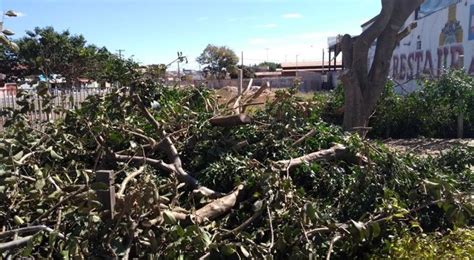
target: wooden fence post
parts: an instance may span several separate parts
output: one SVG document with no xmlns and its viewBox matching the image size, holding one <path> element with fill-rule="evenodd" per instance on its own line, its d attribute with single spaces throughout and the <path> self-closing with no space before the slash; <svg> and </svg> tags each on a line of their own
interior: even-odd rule
<svg viewBox="0 0 474 260">
<path fill-rule="evenodd" d="M 115 202 L 115 198 L 114 175 L 114 171 L 96 171 L 96 180 L 98 183 L 102 183 L 106 185 L 108 189 L 102 190 L 96 190 L 97 196 L 99 201 L 103 206 L 104 214 L 112 219 L 113 219 L 114 215 Z"/>
</svg>

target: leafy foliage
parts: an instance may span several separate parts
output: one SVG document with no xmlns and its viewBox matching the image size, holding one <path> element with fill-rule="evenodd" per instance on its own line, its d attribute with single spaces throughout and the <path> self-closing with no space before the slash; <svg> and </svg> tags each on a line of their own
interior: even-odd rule
<svg viewBox="0 0 474 260">
<path fill-rule="evenodd" d="M 133 76 L 129 75 L 138 69 L 138 65 L 131 60 L 123 60 L 119 57 L 110 53 L 105 47 L 100 48 L 92 44 L 88 44 L 82 35 L 74 35 L 67 31 L 57 32 L 53 27 L 37 28 L 31 31 L 28 31 L 26 36 L 17 40 L 16 43 L 21 49 L 17 52 L 12 52 L 0 45 L 0 59 L 2 62 L 0 66 L 0 73 L 6 74 L 9 81 L 15 80 L 22 81 L 28 76 L 35 76 L 42 75 L 50 78 L 54 75 L 60 75 L 66 79 L 69 87 L 75 85 L 80 77 L 98 81 L 102 83 L 108 82 L 124 84 L 130 84 Z"/>
<path fill-rule="evenodd" d="M 208 120 L 217 115 L 225 115 L 229 110 L 217 103 L 211 90 L 200 88 L 172 88 L 140 80 L 134 73 L 130 73 L 130 87 L 116 87 L 106 96 L 90 96 L 79 109 L 62 111 L 65 115 L 63 120 L 42 123 L 40 128 L 34 127 L 26 116 L 31 107 L 26 94 L 19 92 L 20 101 L 16 110 L 4 111 L 10 116 L 9 125 L 0 140 L 0 225 L 8 230 L 39 224 L 52 228 L 53 232 L 37 231 L 28 243 L 2 252 L 2 256 L 65 257 L 139 257 L 232 259 L 273 257 L 277 259 L 323 257 L 333 248 L 332 256 L 339 258 L 352 258 L 376 255 L 398 255 L 398 251 L 384 251 L 387 243 L 395 243 L 393 237 L 409 238 L 419 233 L 446 232 L 457 228 L 472 227 L 474 149 L 461 147 L 435 159 L 423 159 L 391 152 L 381 145 L 362 141 L 358 136 L 346 135 L 338 127 L 321 121 L 319 109 L 295 96 L 296 89 L 276 93 L 276 100 L 253 114 L 253 124 L 230 128 L 213 127 Z M 142 103 L 173 140 L 186 170 L 204 186 L 226 194 L 243 184 L 244 190 L 231 210 L 207 221 L 199 222 L 191 217 L 178 219 L 179 213 L 190 216 L 212 202 L 212 198 L 200 196 L 156 163 L 145 163 L 141 160 L 118 160 L 117 154 L 167 161 L 166 152 L 153 149 L 153 142 L 162 136 L 143 114 Z M 297 167 L 294 171 L 277 169 L 274 161 L 294 158 L 331 147 L 334 143 L 344 144 L 353 154 L 364 156 L 368 162 L 319 161 Z M 96 191 L 104 188 L 97 180 L 97 170 L 111 170 L 115 172 L 116 189 L 122 188 L 125 180 L 142 167 L 144 172 L 136 174 L 117 197 L 115 216 L 111 219 L 102 208 Z M 294 145 L 296 141 L 311 130 L 315 130 L 315 134 Z M 0 245 L 14 238 L 0 234 Z M 455 246 L 460 242 L 447 236 L 446 243 Z M 51 104 L 51 111 L 62 110 Z M 402 240 L 398 248 L 407 248 Z M 42 97 L 48 99 L 47 90 Z"/>
<path fill-rule="evenodd" d="M 373 134 L 375 136 L 401 138 L 422 136 L 429 137 L 438 137 L 442 138 L 456 137 L 457 126 L 456 121 L 458 115 L 463 114 L 465 122 L 464 130 L 466 129 L 465 136 L 470 137 L 474 136 L 474 132 L 472 132 L 474 119 L 474 80 L 462 70 L 451 70 L 442 75 L 440 79 L 436 80 L 425 80 L 421 91 L 410 93 L 404 96 L 400 96 L 393 92 L 393 85 L 387 85 L 384 95 L 378 105 L 374 116 L 370 124 L 374 129 Z"/>
<path fill-rule="evenodd" d="M 387 242 L 385 249 L 385 256 L 390 256 L 397 259 L 415 259 L 467 259 L 471 258 L 474 252 L 474 234 L 472 229 L 459 229 L 444 235 L 440 233 L 415 235 L 408 233 L 404 236 L 400 238 L 394 238 L 389 242 Z"/>
<path fill-rule="evenodd" d="M 235 73 L 237 63 L 239 62 L 239 58 L 237 56 L 234 51 L 224 46 L 217 46 L 209 44 L 203 51 L 201 55 L 197 59 L 198 63 L 204 66 L 203 71 L 207 74 L 204 76 L 218 79 L 222 79 L 226 77 L 227 73 Z"/>
</svg>

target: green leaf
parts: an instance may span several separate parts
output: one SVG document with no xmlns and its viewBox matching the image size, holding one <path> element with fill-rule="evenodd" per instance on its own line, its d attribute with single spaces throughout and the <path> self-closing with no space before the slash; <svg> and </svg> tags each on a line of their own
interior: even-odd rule
<svg viewBox="0 0 474 260">
<path fill-rule="evenodd" d="M 242 251 L 243 256 L 247 258 L 250 257 L 250 254 L 242 244 L 240 247 L 241 253 Z"/>
<path fill-rule="evenodd" d="M 222 249 L 221 247 L 221 251 L 224 255 L 225 256 L 230 256 L 236 253 L 235 246 L 231 245 L 225 245 Z"/>
<path fill-rule="evenodd" d="M 42 190 L 46 184 L 45 180 L 42 178 L 39 179 L 38 178 L 35 184 L 35 188 L 38 190 Z"/>
<path fill-rule="evenodd" d="M 21 151 L 19 152 L 13 156 L 13 159 L 16 161 L 20 161 L 24 154 L 24 153 L 25 152 Z"/>
<path fill-rule="evenodd" d="M 17 215 L 15 215 L 14 218 L 14 222 L 18 225 L 23 225 L 25 222 L 22 218 Z"/>
<path fill-rule="evenodd" d="M 10 176 L 12 177 L 8 177 L 3 179 L 4 183 L 9 184 L 16 184 L 18 180 L 18 177 L 14 176 Z"/>
<path fill-rule="evenodd" d="M 57 199 L 62 195 L 62 191 L 58 190 L 52 193 L 48 196 L 48 199 Z"/>
<path fill-rule="evenodd" d="M 63 157 L 58 154 L 53 150 L 51 148 L 50 153 L 50 154 L 53 159 L 59 160 L 63 160 L 65 158 Z"/>
<path fill-rule="evenodd" d="M 319 217 L 315 209 L 311 203 L 307 203 L 306 206 L 306 213 L 309 218 L 313 223 L 317 221 L 319 218 Z"/>
<path fill-rule="evenodd" d="M 91 214 L 91 221 L 94 223 L 100 223 L 102 221 L 100 217 L 97 215 L 93 214 L 92 216 Z"/>
<path fill-rule="evenodd" d="M 166 224 L 174 225 L 178 222 L 177 221 L 173 213 L 169 211 L 166 211 L 166 209 L 163 213 L 163 217 Z"/>
<path fill-rule="evenodd" d="M 379 224 L 377 223 L 372 223 L 370 226 L 372 233 L 372 237 L 375 238 L 379 237 L 379 236 L 381 233 L 381 229 Z"/>
<path fill-rule="evenodd" d="M 357 230 L 362 231 L 366 229 L 366 228 L 365 224 L 361 222 L 357 222 L 353 220 L 351 220 L 352 223 Z"/>
</svg>

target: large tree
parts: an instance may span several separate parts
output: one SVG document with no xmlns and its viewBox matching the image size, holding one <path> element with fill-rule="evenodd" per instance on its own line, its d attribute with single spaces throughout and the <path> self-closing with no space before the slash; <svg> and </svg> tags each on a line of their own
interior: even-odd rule
<svg viewBox="0 0 474 260">
<path fill-rule="evenodd" d="M 8 47 L 0 44 L 0 74 L 6 75 L 5 82 L 10 82 L 14 81 L 19 78 L 21 78 L 27 75 L 26 67 L 22 65 L 18 58 L 17 54 Z M 0 86 L 3 86 L 2 81 L 0 78 Z"/>
<path fill-rule="evenodd" d="M 219 79 L 225 78 L 228 72 L 232 74 L 236 70 L 236 66 L 240 60 L 237 56 L 234 51 L 227 47 L 223 46 L 217 46 L 209 44 L 204 50 L 202 54 L 196 59 L 198 63 L 204 66 L 204 70 L 206 73 L 206 77 L 210 77 L 214 78 Z"/>
<path fill-rule="evenodd" d="M 51 27 L 41 28 L 37 27 L 32 31 L 28 31 L 26 36 L 18 40 L 19 49 L 18 58 L 29 70 L 29 74 L 34 75 L 42 74 L 48 77 L 54 74 L 59 74 L 65 78 L 69 84 L 74 84 L 79 77 L 83 77 L 91 74 L 91 70 L 97 70 L 100 61 L 95 60 L 105 55 L 106 60 L 110 55 L 106 49 L 100 49 L 93 45 L 87 45 L 85 38 L 81 35 L 72 35 L 69 31 L 57 32 Z"/>
<path fill-rule="evenodd" d="M 382 9 L 380 13 L 374 20 L 372 24 L 358 37 L 352 37 L 346 34 L 342 39 L 341 46 L 343 52 L 345 71 L 341 79 L 344 85 L 345 91 L 345 103 L 344 126 L 345 130 L 353 130 L 367 127 L 371 115 L 374 111 L 376 105 L 387 81 L 390 67 L 390 63 L 393 52 L 398 42 L 413 28 L 412 24 L 402 31 L 407 19 L 425 0 L 382 0 Z M 368 57 L 369 50 L 375 41 L 376 42 L 374 59 L 369 68 Z"/>
</svg>

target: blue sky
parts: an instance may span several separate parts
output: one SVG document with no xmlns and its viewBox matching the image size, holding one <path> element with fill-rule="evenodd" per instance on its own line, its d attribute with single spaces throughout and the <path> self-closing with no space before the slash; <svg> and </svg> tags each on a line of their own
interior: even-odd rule
<svg viewBox="0 0 474 260">
<path fill-rule="evenodd" d="M 14 30 L 18 36 L 23 36 L 25 31 L 35 27 L 52 26 L 58 30 L 69 29 L 72 33 L 84 35 L 89 43 L 107 47 L 111 52 L 123 48 L 127 57 L 133 55 L 136 60 L 144 64 L 166 63 L 174 59 L 178 50 L 189 57 L 188 68 L 198 68 L 195 59 L 207 44 L 225 45 L 231 48 L 237 53 L 244 52 L 244 59 L 246 64 L 262 62 L 267 59 L 277 62 L 294 61 L 297 54 L 301 61 L 321 60 L 322 50 L 327 44 L 327 37 L 345 33 L 357 34 L 361 32 L 360 25 L 377 14 L 380 9 L 380 0 L 0 0 L 0 7 L 5 10 L 12 9 L 22 13 L 21 17 L 6 19 L 5 27 Z"/>
</svg>

